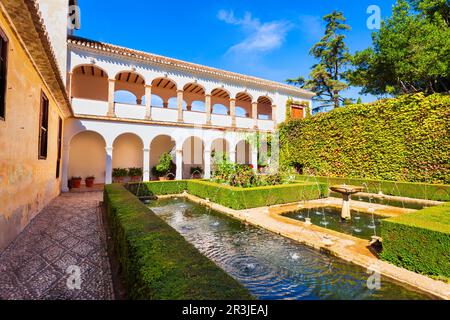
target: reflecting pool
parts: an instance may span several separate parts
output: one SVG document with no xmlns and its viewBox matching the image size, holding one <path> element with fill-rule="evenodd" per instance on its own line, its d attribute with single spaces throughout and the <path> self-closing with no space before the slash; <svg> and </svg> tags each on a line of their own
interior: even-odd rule
<svg viewBox="0 0 450 320">
<path fill-rule="evenodd" d="M 282 214 L 286 217 L 304 222 L 306 218 L 310 218 L 312 223 L 313 224 L 318 226 L 354 236 L 357 237 L 370 240 L 372 236 L 380 235 L 381 220 L 386 218 L 367 213 L 363 213 L 351 210 L 352 221 L 342 221 L 341 216 L 341 210 L 333 207 L 322 207 L 320 208 L 315 208 L 303 209 L 293 212 Z"/>
<path fill-rule="evenodd" d="M 380 290 L 370 290 L 367 286 L 367 281 L 372 274 L 360 267 L 314 250 L 290 240 L 261 229 L 245 225 L 240 222 L 196 204 L 180 199 L 159 200 L 149 205 L 153 211 L 181 234 L 201 252 L 250 290 L 256 298 L 273 300 L 286 299 L 304 300 L 337 299 L 427 299 L 432 297 L 386 279 L 382 276 Z"/>
</svg>

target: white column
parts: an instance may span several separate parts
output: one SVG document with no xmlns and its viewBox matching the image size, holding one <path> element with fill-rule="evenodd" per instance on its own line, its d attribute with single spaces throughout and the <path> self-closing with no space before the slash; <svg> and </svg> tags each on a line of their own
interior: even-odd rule
<svg viewBox="0 0 450 320">
<path fill-rule="evenodd" d="M 255 171 L 257 172 L 258 170 L 258 152 L 256 151 L 252 151 L 251 163 L 253 166 Z"/>
<path fill-rule="evenodd" d="M 178 122 L 183 122 L 183 90 L 178 90 L 177 92 L 177 96 L 178 114 Z"/>
<path fill-rule="evenodd" d="M 110 117 L 115 117 L 115 104 L 114 100 L 115 86 L 115 79 L 109 79 L 108 82 L 109 86 L 108 87 L 108 114 L 106 114 Z"/>
<path fill-rule="evenodd" d="M 236 127 L 236 99 L 232 98 L 230 100 L 230 115 L 232 119 L 232 126 L 233 128 Z"/>
<path fill-rule="evenodd" d="M 68 144 L 64 144 L 63 148 L 62 161 L 62 172 L 61 176 L 62 182 L 61 180 L 62 186 L 62 192 L 69 192 L 68 181 L 69 180 L 68 173 L 69 160 L 70 148 Z"/>
<path fill-rule="evenodd" d="M 254 127 L 255 129 L 258 128 L 258 104 L 257 102 L 253 102 L 252 105 L 252 115 L 254 123 Z"/>
<path fill-rule="evenodd" d="M 152 86 L 150 85 L 146 85 L 145 88 L 145 98 L 146 114 L 146 118 L 147 120 L 151 120 L 151 104 Z"/>
<path fill-rule="evenodd" d="M 106 147 L 106 160 L 105 179 L 105 184 L 111 184 L 112 182 L 112 163 L 113 151 L 113 147 Z"/>
<path fill-rule="evenodd" d="M 204 178 L 206 179 L 210 179 L 211 177 L 211 150 L 206 150 L 205 148 L 204 157 L 205 166 L 204 169 Z"/>
<path fill-rule="evenodd" d="M 276 105 L 272 105 L 272 120 L 274 123 L 274 128 L 277 129 L 277 107 Z"/>
<path fill-rule="evenodd" d="M 210 94 L 206 94 L 205 99 L 205 106 L 207 118 L 207 125 L 211 125 L 211 115 L 212 111 L 211 100 L 211 96 Z"/>
<path fill-rule="evenodd" d="M 182 180 L 183 178 L 183 151 L 181 150 L 177 150 L 176 153 L 176 180 Z"/>
<path fill-rule="evenodd" d="M 146 182 L 150 181 L 150 149 L 143 149 L 143 181 Z"/>
<path fill-rule="evenodd" d="M 236 163 L 236 151 L 234 150 L 235 151 L 230 151 L 229 156 L 229 161 L 232 163 Z"/>
</svg>

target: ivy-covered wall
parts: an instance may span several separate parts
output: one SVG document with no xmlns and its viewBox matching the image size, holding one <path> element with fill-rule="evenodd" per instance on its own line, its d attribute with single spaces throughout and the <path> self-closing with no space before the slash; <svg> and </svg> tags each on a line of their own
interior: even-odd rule
<svg viewBox="0 0 450 320">
<path fill-rule="evenodd" d="M 300 120 L 291 120 L 280 125 L 280 156 L 282 164 L 293 165 L 303 169 L 303 173 L 322 176 L 360 178 L 450 184 L 450 95 L 434 95 L 426 97 L 421 94 L 403 96 L 398 98 L 382 100 L 372 104 L 353 105 L 336 109 L 331 112 Z"/>
</svg>

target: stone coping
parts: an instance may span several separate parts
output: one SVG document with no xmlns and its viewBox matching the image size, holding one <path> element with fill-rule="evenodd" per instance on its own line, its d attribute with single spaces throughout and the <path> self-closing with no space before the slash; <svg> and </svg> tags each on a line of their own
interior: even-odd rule
<svg viewBox="0 0 450 320">
<path fill-rule="evenodd" d="M 281 211 L 276 209 L 286 205 L 257 208 L 245 210 L 234 210 L 189 194 L 184 192 L 183 194 L 174 195 L 158 196 L 159 199 L 174 198 L 185 198 L 196 203 L 207 207 L 248 224 L 267 230 L 323 252 L 360 266 L 371 272 L 375 271 L 388 278 L 429 294 L 441 299 L 450 300 L 450 284 L 419 274 L 383 261 L 377 257 L 376 253 L 370 251 L 369 241 L 313 225 L 309 226 L 303 222 L 287 218 L 280 215 Z M 313 205 L 318 205 L 320 200 L 313 200 L 305 203 L 311 203 Z M 304 206 L 305 202 L 294 204 L 288 204 L 291 206 L 300 205 Z"/>
</svg>

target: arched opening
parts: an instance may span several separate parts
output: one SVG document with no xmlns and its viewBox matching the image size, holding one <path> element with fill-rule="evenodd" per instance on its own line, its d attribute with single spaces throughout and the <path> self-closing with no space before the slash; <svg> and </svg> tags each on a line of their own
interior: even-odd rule
<svg viewBox="0 0 450 320">
<path fill-rule="evenodd" d="M 164 153 L 168 153 L 172 156 L 173 162 L 175 165 L 176 157 L 176 144 L 174 140 L 170 136 L 164 135 L 160 135 L 153 139 L 150 146 L 150 167 L 152 170 L 152 179 L 157 180 L 158 176 L 154 172 L 153 168 L 157 166 L 161 157 Z M 173 169 L 170 173 L 175 177 L 176 173 L 176 167 L 174 164 Z"/>
<path fill-rule="evenodd" d="M 130 133 L 126 133 L 117 137 L 113 145 L 113 152 L 112 165 L 113 169 L 121 168 L 126 169 L 134 168 L 143 169 L 143 151 L 144 147 L 141 138 L 134 134 Z"/>
<path fill-rule="evenodd" d="M 226 159 L 230 160 L 230 152 L 228 140 L 221 138 L 214 140 L 211 145 L 211 157 L 213 161 L 212 164 L 216 160 L 218 161 L 224 157 L 226 157 Z"/>
<path fill-rule="evenodd" d="M 236 163 L 239 164 L 251 164 L 251 152 L 252 152 L 250 143 L 246 140 L 242 140 L 237 144 L 236 149 Z"/>
<path fill-rule="evenodd" d="M 93 65 L 82 65 L 84 66 L 79 66 L 73 69 L 72 75 L 71 86 L 71 98 L 75 98 L 92 100 L 103 101 L 108 101 L 108 74 L 104 70 Z"/>
<path fill-rule="evenodd" d="M 195 83 L 189 83 L 184 86 L 183 91 L 183 97 L 187 104 L 186 109 L 188 111 L 206 112 L 205 105 L 205 89 L 201 86 Z"/>
<path fill-rule="evenodd" d="M 263 120 L 271 120 L 273 119 L 272 114 L 272 100 L 265 96 L 263 97 L 259 97 L 258 101 L 258 105 L 257 109 L 258 119 Z"/>
<path fill-rule="evenodd" d="M 239 117 L 251 118 L 252 116 L 252 97 L 247 93 L 241 92 L 243 93 L 238 93 L 236 96 L 236 116 Z"/>
<path fill-rule="evenodd" d="M 157 78 L 152 81 L 152 103 L 152 107 L 160 107 L 157 105 L 153 105 L 154 101 L 153 102 L 153 97 L 156 96 L 162 99 L 162 108 L 169 108 L 169 99 L 171 108 L 177 108 L 177 86 L 175 82 L 167 78 Z"/>
<path fill-rule="evenodd" d="M 141 97 L 145 95 L 145 81 L 143 77 L 136 73 L 132 72 L 121 72 L 116 75 L 115 92 L 115 102 L 125 104 L 144 105 Z M 134 101 L 132 100 L 134 95 Z"/>
<path fill-rule="evenodd" d="M 230 94 L 226 91 L 222 89 L 214 89 L 211 94 L 212 113 L 214 114 L 223 115 L 229 115 L 230 113 Z"/>
<path fill-rule="evenodd" d="M 106 144 L 104 138 L 99 133 L 91 131 L 83 131 L 72 138 L 70 144 L 68 174 L 68 178 L 76 177 L 80 177 L 84 180 L 88 177 L 95 177 L 95 184 L 101 184 L 105 183 L 106 159 Z"/>
<path fill-rule="evenodd" d="M 203 175 L 204 167 L 204 153 L 205 147 L 203 142 L 201 138 L 195 137 L 188 137 L 183 144 L 183 179 L 190 179 L 194 177 L 194 176 Z"/>
<path fill-rule="evenodd" d="M 114 92 L 114 100 L 116 103 L 131 104 L 136 104 L 137 98 L 132 92 L 124 90 L 119 90 Z"/>
</svg>

